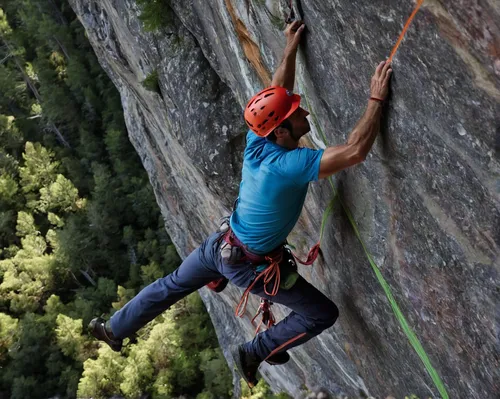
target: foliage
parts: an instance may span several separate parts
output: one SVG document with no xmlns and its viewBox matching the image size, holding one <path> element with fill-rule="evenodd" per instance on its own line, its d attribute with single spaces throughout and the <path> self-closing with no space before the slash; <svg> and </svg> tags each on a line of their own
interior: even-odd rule
<svg viewBox="0 0 500 399">
<path fill-rule="evenodd" d="M 142 392 L 149 392 L 154 397 L 177 397 L 181 395 L 212 395 L 217 398 L 229 398 L 231 394 L 231 380 L 228 367 L 213 335 L 209 330 L 211 323 L 198 295 L 192 295 L 176 304 L 163 315 L 139 331 L 137 343 L 127 346 L 128 353 L 126 357 L 117 356 L 106 347 L 99 348 L 97 360 L 89 359 L 84 364 L 83 379 L 79 382 L 78 397 L 103 397 L 119 392 L 129 398 L 139 397 Z M 194 330 L 202 333 L 193 334 Z"/>
<path fill-rule="evenodd" d="M 158 74 L 157 70 L 155 70 L 149 74 L 142 82 L 142 85 L 148 90 L 158 93 L 160 93 L 160 88 L 158 78 Z"/>
<path fill-rule="evenodd" d="M 85 329 L 91 318 L 101 314 L 110 314 L 124 306 L 142 287 L 171 272 L 179 265 L 180 259 L 166 232 L 148 177 L 128 139 L 118 92 L 100 67 L 80 25 L 66 0 L 4 0 L 0 12 L 0 182 L 0 370 L 0 397 L 20 398 L 77 397 L 107 398 L 118 394 L 132 399 L 148 393 L 157 399 L 178 396 L 215 395 L 218 399 L 231 397 L 230 374 L 221 352 L 208 316 L 199 297 L 194 294 L 142 329 L 137 342 L 128 344 L 122 353 L 117 353 L 90 338 Z M 148 28 L 157 29 L 169 21 L 171 11 L 166 1 L 142 1 L 143 17 Z M 145 84 L 156 91 L 159 77 L 152 74 Z"/>
<path fill-rule="evenodd" d="M 242 378 L 240 381 L 241 391 L 241 399 L 291 399 L 291 397 L 285 393 L 273 394 L 269 386 L 262 378 L 259 382 L 251 391 L 246 384 Z"/>
<path fill-rule="evenodd" d="M 142 21 L 145 30 L 153 32 L 158 30 L 165 26 L 170 24 L 172 20 L 172 10 L 169 5 L 167 0 L 136 0 L 136 3 L 140 6 L 141 10 L 140 20 Z"/>
</svg>

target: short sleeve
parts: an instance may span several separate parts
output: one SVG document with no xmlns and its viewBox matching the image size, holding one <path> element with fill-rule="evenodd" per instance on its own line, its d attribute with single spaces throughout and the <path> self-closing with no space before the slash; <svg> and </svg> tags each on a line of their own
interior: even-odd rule
<svg viewBox="0 0 500 399">
<path fill-rule="evenodd" d="M 265 142 L 266 140 L 265 138 L 257 136 L 252 130 L 250 130 L 247 132 L 246 139 L 246 144 L 247 146 L 251 146 L 255 144 L 260 144 Z"/>
<path fill-rule="evenodd" d="M 280 160 L 280 168 L 283 174 L 291 179 L 298 184 L 302 185 L 312 181 L 317 181 L 319 177 L 320 163 L 324 150 L 315 150 L 308 148 L 298 148 L 283 154 Z"/>
</svg>

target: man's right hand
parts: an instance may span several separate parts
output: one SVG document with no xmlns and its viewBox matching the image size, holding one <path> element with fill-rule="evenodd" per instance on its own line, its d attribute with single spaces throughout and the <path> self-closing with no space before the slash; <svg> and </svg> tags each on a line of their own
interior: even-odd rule
<svg viewBox="0 0 500 399">
<path fill-rule="evenodd" d="M 357 164 L 363 162 L 371 148 L 379 130 L 381 112 L 382 108 L 379 101 L 369 101 L 365 112 L 349 136 L 346 144 L 338 145 L 327 148 L 324 152 L 320 163 L 319 178 L 325 178 L 346 168 Z M 385 100 L 388 94 L 389 82 L 392 71 L 390 62 L 383 61 L 379 64 L 371 81 L 371 95 L 372 99 Z"/>
<path fill-rule="evenodd" d="M 390 77 L 392 73 L 391 64 L 390 62 L 382 61 L 377 67 L 374 75 L 371 80 L 371 86 L 370 90 L 371 94 L 371 97 L 376 98 L 381 100 L 385 100 L 388 94 L 389 85 Z"/>
</svg>

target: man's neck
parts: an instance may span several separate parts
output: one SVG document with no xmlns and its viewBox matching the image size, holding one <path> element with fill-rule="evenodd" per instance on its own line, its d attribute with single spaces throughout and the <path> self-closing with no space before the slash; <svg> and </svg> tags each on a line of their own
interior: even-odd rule
<svg viewBox="0 0 500 399">
<path fill-rule="evenodd" d="M 282 139 L 278 138 L 275 143 L 280 146 L 286 149 L 291 150 L 298 148 L 298 142 L 290 138 Z"/>
</svg>

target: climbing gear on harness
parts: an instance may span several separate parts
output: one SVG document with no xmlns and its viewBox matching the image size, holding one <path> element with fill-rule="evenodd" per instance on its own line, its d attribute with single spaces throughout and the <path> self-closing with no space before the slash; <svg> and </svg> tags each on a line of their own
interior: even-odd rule
<svg viewBox="0 0 500 399">
<path fill-rule="evenodd" d="M 240 248 L 243 254 L 239 262 L 247 261 L 253 264 L 256 268 L 255 272 L 256 276 L 244 292 L 234 314 L 239 317 L 243 317 L 247 305 L 250 292 L 257 282 L 262 279 L 264 284 L 264 292 L 270 296 L 275 296 L 280 288 L 289 289 L 294 285 L 299 276 L 297 272 L 293 254 L 283 245 L 279 246 L 266 255 L 257 255 L 248 250 L 244 244 L 239 241 L 230 228 L 223 236 L 224 242 L 231 246 Z M 274 323 L 274 319 L 269 312 L 270 305 L 267 305 L 263 308 L 258 310 L 256 316 L 261 313 L 266 321 L 262 324 L 270 326 Z M 260 272 L 256 269 L 263 264 L 267 265 Z M 282 272 L 285 277 L 282 284 Z M 270 283 L 272 288 L 267 288 Z M 262 312 L 265 308 L 267 312 Z M 267 321 L 272 321 L 271 325 Z"/>
<path fill-rule="evenodd" d="M 323 214 L 320 229 L 319 240 L 310 250 L 305 261 L 302 261 L 296 254 L 292 252 L 293 255 L 296 260 L 303 265 L 307 266 L 312 265 L 317 258 L 321 251 L 321 247 L 320 247 L 324 233 L 327 219 L 333 210 L 335 205 L 336 195 L 330 202 Z"/>
<path fill-rule="evenodd" d="M 254 324 L 256 318 L 260 315 L 262 315 L 262 318 L 256 328 L 255 333 L 256 335 L 258 333 L 262 325 L 264 325 L 268 328 L 272 327 L 275 323 L 275 318 L 272 312 L 271 313 L 271 308 L 272 302 L 266 299 L 262 298 L 261 299 L 260 305 L 254 317 L 252 318 L 251 323 Z"/>
<path fill-rule="evenodd" d="M 244 113 L 245 120 L 249 128 L 256 134 L 261 137 L 266 137 L 296 110 L 300 104 L 300 96 L 289 91 L 282 87 L 274 86 L 265 89 L 256 94 L 248 103 Z"/>
<path fill-rule="evenodd" d="M 257 264 L 265 262 L 269 264 L 266 269 L 259 273 L 249 286 L 245 290 L 235 312 L 236 317 L 243 317 L 247 305 L 250 292 L 257 282 L 262 279 L 264 284 L 264 292 L 270 296 L 275 296 L 279 290 L 280 280 L 280 265 L 283 255 L 283 251 L 281 247 L 277 250 L 274 250 L 266 256 L 259 256 L 244 250 L 245 255 L 252 263 Z M 237 245 L 244 248 L 234 234 L 230 231 L 225 235 L 224 239 L 230 242 L 231 245 Z M 268 290 L 268 285 L 272 283 L 272 288 Z"/>
</svg>

